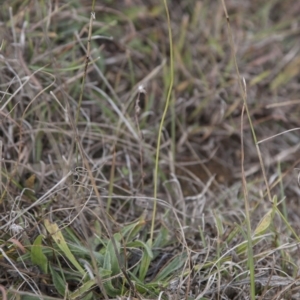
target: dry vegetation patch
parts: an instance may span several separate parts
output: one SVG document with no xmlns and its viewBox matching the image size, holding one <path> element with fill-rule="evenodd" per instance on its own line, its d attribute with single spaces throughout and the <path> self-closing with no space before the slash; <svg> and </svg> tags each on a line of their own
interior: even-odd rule
<svg viewBox="0 0 300 300">
<path fill-rule="evenodd" d="M 0 290 L 3 299 L 282 299 L 299 299 L 299 174 L 300 82 L 299 1 L 225 1 L 229 22 L 228 26 L 222 1 L 168 1 L 170 24 L 163 1 L 96 1 L 66 1 L 15 1 L 2 1 L 0 15 L 0 256 Z M 160 128 L 170 86 L 173 82 L 167 114 Z M 251 124 L 243 109 L 243 92 L 246 97 Z M 161 131 L 161 142 L 158 150 L 158 136 Z M 244 80 L 247 89 L 239 84 Z M 168 37 L 171 29 L 172 43 Z M 239 70 L 237 75 L 235 59 Z"/>
</svg>

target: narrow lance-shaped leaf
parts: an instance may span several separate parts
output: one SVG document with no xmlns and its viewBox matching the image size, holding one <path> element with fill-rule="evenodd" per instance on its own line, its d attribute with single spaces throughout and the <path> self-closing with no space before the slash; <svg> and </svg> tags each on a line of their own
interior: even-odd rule
<svg viewBox="0 0 300 300">
<path fill-rule="evenodd" d="M 85 271 L 77 261 L 73 254 L 71 252 L 63 236 L 61 231 L 56 223 L 50 223 L 50 221 L 46 219 L 44 222 L 45 226 L 47 230 L 51 235 L 56 244 L 69 260 L 83 276 L 85 273 Z"/>
</svg>

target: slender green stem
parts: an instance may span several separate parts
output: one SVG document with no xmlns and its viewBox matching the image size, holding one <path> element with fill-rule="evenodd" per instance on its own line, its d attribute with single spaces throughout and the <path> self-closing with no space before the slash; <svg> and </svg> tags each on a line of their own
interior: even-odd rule
<svg viewBox="0 0 300 300">
<path fill-rule="evenodd" d="M 156 213 L 157 207 L 157 192 L 158 186 L 157 188 L 158 182 L 158 168 L 160 149 L 161 139 L 163 126 L 164 122 L 169 106 L 173 87 L 174 77 L 174 67 L 173 48 L 172 35 L 170 17 L 168 8 L 167 4 L 167 0 L 164 0 L 164 4 L 166 12 L 168 27 L 169 38 L 170 50 L 170 82 L 167 96 L 166 103 L 160 124 L 158 134 L 156 152 L 155 164 L 154 179 L 154 202 L 152 220 L 151 226 L 150 241 L 150 242 L 152 246 L 153 239 L 155 220 Z"/>
</svg>

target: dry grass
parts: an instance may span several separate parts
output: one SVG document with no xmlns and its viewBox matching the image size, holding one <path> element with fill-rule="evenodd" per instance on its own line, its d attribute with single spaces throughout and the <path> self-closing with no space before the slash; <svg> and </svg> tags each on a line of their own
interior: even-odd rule
<svg viewBox="0 0 300 300">
<path fill-rule="evenodd" d="M 225 1 L 229 17 L 238 68 L 247 85 L 247 103 L 258 143 L 254 142 L 249 122 L 245 116 L 242 120 L 243 103 L 230 43 L 230 38 L 221 1 L 182 1 L 178 4 L 169 3 L 171 26 L 168 26 L 163 1 L 107 1 L 94 7 L 95 19 L 90 23 L 91 1 L 4 1 L 0 14 L 0 138 L 1 169 L 0 186 L 0 290 L 4 299 L 223 299 L 299 299 L 299 184 L 298 180 L 299 150 L 299 79 L 300 51 L 298 17 L 300 10 L 299 1 Z M 154 172 L 159 128 L 171 81 L 169 28 L 173 30 L 174 86 L 162 132 L 157 177 Z M 247 219 L 251 223 L 253 255 L 248 250 Z M 266 187 L 257 151 L 257 146 L 261 152 L 267 180 Z M 155 202 L 157 206 L 153 231 L 151 225 Z M 251 266 L 254 271 L 253 293 L 251 297 Z M 247 198 L 243 191 L 242 174 L 246 182 Z M 274 202 L 270 202 L 267 193 L 267 185 Z M 86 53 L 91 53 L 86 67 Z M 249 254 L 254 261 L 249 267 Z M 250 209 L 245 210 L 245 198 Z"/>
</svg>

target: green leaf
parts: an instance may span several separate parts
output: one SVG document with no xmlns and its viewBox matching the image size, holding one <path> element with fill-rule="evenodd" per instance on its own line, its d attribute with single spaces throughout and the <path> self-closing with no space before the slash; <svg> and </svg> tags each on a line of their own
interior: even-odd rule
<svg viewBox="0 0 300 300">
<path fill-rule="evenodd" d="M 260 221 L 254 232 L 254 235 L 257 236 L 264 234 L 269 227 L 272 222 L 273 218 L 272 219 L 273 212 L 273 208 L 266 213 Z"/>
<path fill-rule="evenodd" d="M 139 293 L 144 294 L 148 292 L 150 294 L 151 292 L 149 288 L 148 288 L 146 283 L 144 281 L 140 281 L 138 277 L 135 276 L 132 272 L 128 271 L 128 272 L 130 275 L 130 277 L 134 283 L 136 288 Z"/>
<path fill-rule="evenodd" d="M 143 242 L 144 241 L 137 240 L 133 242 L 129 242 L 126 246 L 126 247 L 130 247 L 134 248 L 132 247 L 138 248 L 136 247 L 141 247 L 145 249 L 148 255 L 152 260 L 153 258 L 153 254 L 151 249 L 148 244 Z"/>
<path fill-rule="evenodd" d="M 83 297 L 82 300 L 90 300 L 94 299 L 94 293 L 92 292 L 90 292 L 86 294 L 87 295 Z"/>
<path fill-rule="evenodd" d="M 100 268 L 99 271 L 100 275 L 102 278 L 104 283 L 103 284 L 104 287 L 106 292 L 110 297 L 114 297 L 118 295 L 120 295 L 121 291 L 117 289 L 113 286 L 112 280 L 110 278 L 112 275 L 112 271 L 107 269 Z M 110 257 L 110 254 L 108 254 L 106 260 L 108 262 Z M 105 267 L 111 267 L 110 262 L 105 265 L 107 266 Z"/>
<path fill-rule="evenodd" d="M 69 260 L 76 268 L 83 276 L 85 274 L 85 270 L 79 264 L 74 256 L 71 252 L 63 236 L 61 231 L 56 223 L 51 223 L 47 218 L 44 222 L 44 224 L 47 230 L 51 235 L 53 239 L 57 245 L 64 254 Z"/>
<path fill-rule="evenodd" d="M 108 295 L 108 296 L 113 297 L 120 296 L 121 292 L 120 290 L 115 288 L 112 283 L 112 280 L 107 280 L 109 281 L 104 282 L 104 286 L 105 290 Z"/>
<path fill-rule="evenodd" d="M 74 292 L 70 295 L 70 299 L 82 299 L 83 295 L 95 286 L 96 286 L 95 280 L 93 279 L 90 280 L 86 282 L 82 285 Z"/>
<path fill-rule="evenodd" d="M 31 259 L 32 263 L 38 265 L 44 273 L 48 274 L 48 260 L 42 250 L 42 243 L 43 235 L 39 235 L 35 240 L 31 248 Z"/>
<path fill-rule="evenodd" d="M 161 281 L 165 279 L 166 277 L 174 275 L 174 272 L 180 268 L 186 263 L 186 259 L 187 257 L 186 253 L 184 253 L 177 256 L 173 259 L 165 266 L 162 269 L 156 277 L 156 280 Z"/>
<path fill-rule="evenodd" d="M 54 270 L 51 265 L 50 263 L 49 266 L 49 267 L 52 278 L 53 283 L 58 293 L 62 296 L 64 296 L 66 292 L 66 284 L 62 278 L 59 274 L 59 273 Z"/>
<path fill-rule="evenodd" d="M 145 221 L 142 217 L 139 221 L 132 224 L 130 224 L 126 226 L 122 229 L 121 233 L 123 237 L 126 237 L 126 241 L 130 241 L 135 238 L 140 231 L 145 225 L 146 222 Z"/>
<path fill-rule="evenodd" d="M 146 250 L 143 254 L 143 255 L 140 267 L 139 274 L 139 279 L 142 281 L 144 281 L 145 278 L 151 261 L 153 256 L 151 257 L 147 251 Z M 147 245 L 150 249 L 151 240 L 149 240 L 147 241 Z"/>
<path fill-rule="evenodd" d="M 104 260 L 103 269 L 111 271 L 111 260 L 110 255 L 111 257 L 110 251 L 107 251 L 107 247 L 106 249 L 106 254 L 105 252 Z"/>
<path fill-rule="evenodd" d="M 164 247 L 168 242 L 168 230 L 164 227 L 162 227 L 159 232 L 159 233 L 155 239 L 153 243 L 153 248 Z"/>
<path fill-rule="evenodd" d="M 273 201 L 273 205 L 271 209 L 266 213 L 260 221 L 256 228 L 254 232 L 254 236 L 259 236 L 265 233 L 270 226 L 273 221 L 277 205 L 277 196 L 275 195 L 272 200 Z"/>
<path fill-rule="evenodd" d="M 106 267 L 105 268 L 112 271 L 112 275 L 115 275 L 121 272 L 119 264 L 117 257 L 112 241 L 109 241 L 105 252 L 110 254 L 108 260 L 109 258 L 110 264 L 110 268 Z M 114 235 L 116 247 L 117 248 L 116 251 L 120 252 L 120 243 L 118 242 L 119 234 L 116 234 Z"/>
<path fill-rule="evenodd" d="M 108 270 L 103 268 L 99 268 L 99 273 L 101 277 L 101 278 L 106 279 L 104 278 L 108 278 L 110 277 L 112 273 L 111 270 Z"/>
</svg>

